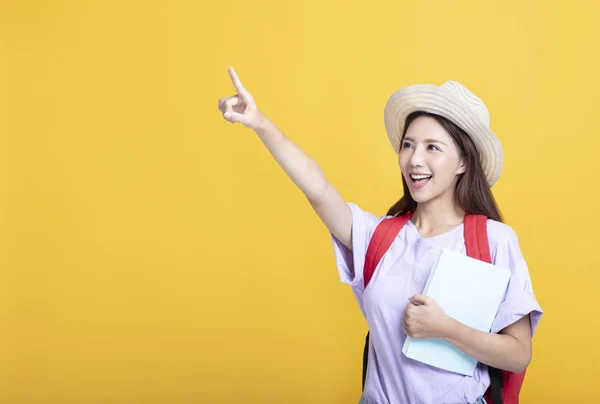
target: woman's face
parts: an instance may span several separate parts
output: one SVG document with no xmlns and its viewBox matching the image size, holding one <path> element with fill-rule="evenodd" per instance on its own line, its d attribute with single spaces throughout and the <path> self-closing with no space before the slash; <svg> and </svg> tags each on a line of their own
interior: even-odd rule
<svg viewBox="0 0 600 404">
<path fill-rule="evenodd" d="M 420 116 L 413 121 L 408 128 L 400 146 L 399 161 L 400 168 L 407 183 L 412 197 L 417 203 L 424 203 L 442 197 L 448 197 L 453 198 L 456 183 L 460 174 L 464 173 L 466 167 L 457 147 L 451 137 L 437 120 L 427 116 Z"/>
</svg>

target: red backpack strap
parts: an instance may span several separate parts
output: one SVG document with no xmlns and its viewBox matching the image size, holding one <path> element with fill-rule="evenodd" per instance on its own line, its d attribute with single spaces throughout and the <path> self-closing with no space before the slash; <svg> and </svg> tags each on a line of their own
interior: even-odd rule
<svg viewBox="0 0 600 404">
<path fill-rule="evenodd" d="M 482 215 L 466 215 L 464 221 L 464 234 L 466 247 L 466 251 L 468 256 L 491 264 L 491 258 L 487 230 L 487 217 Z"/>
<path fill-rule="evenodd" d="M 412 212 L 402 216 L 385 219 L 378 224 L 369 243 L 366 254 L 363 275 L 364 288 L 366 288 L 372 277 L 378 264 L 383 256 L 390 247 L 399 232 L 412 216 Z M 363 391 L 366 378 L 366 372 L 368 364 L 368 356 L 370 333 L 368 331 L 363 352 L 362 385 Z"/>
<path fill-rule="evenodd" d="M 376 228 L 367 248 L 363 273 L 364 288 L 366 288 L 372 277 L 378 264 L 385 253 L 389 249 L 395 238 L 402 228 L 412 216 L 412 212 L 401 216 L 387 219 L 380 222 Z"/>
<path fill-rule="evenodd" d="M 496 368 L 488 367 L 491 384 L 484 397 L 489 404 L 518 404 L 519 400 L 519 395 L 525 376 L 525 370 L 521 373 L 514 373 L 501 370 Z M 467 215 L 465 218 L 465 239 L 467 254 L 469 256 L 486 262 L 491 263 L 491 259 L 487 229 L 487 217 L 480 215 Z"/>
</svg>

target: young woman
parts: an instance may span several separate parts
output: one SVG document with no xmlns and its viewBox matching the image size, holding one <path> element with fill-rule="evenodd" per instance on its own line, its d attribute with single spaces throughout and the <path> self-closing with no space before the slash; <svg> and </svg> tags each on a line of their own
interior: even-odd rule
<svg viewBox="0 0 600 404">
<path fill-rule="evenodd" d="M 483 102 L 460 83 L 448 82 L 442 85 L 412 85 L 396 91 L 387 102 L 384 115 L 388 137 L 398 155 L 404 190 L 404 196 L 392 206 L 385 217 L 378 217 L 362 210 L 353 203 L 346 203 L 315 162 L 285 136 L 257 107 L 252 96 L 243 86 L 232 68 L 228 71 L 238 94 L 219 100 L 219 108 L 226 120 L 253 129 L 284 171 L 302 191 L 331 234 L 340 279 L 351 286 L 370 329 L 369 361 L 363 395 L 360 402 L 372 404 L 421 403 L 484 403 L 483 395 L 490 383 L 486 365 L 520 374 L 530 363 L 532 349 L 531 338 L 543 313 L 534 296 L 527 266 L 514 231 L 503 222 L 490 188 L 498 180 L 503 164 L 503 151 L 498 139 L 489 128 L 489 114 Z M 512 276 L 490 333 L 472 329 L 448 317 L 437 303 L 421 294 L 440 249 L 445 248 L 465 254 L 464 219 L 466 214 L 480 214 L 488 217 L 488 236 L 493 264 L 510 269 Z M 409 359 L 401 351 L 407 335 L 413 338 L 441 338 L 480 361 L 473 377 L 453 373 Z M 367 246 L 377 225 L 385 218 L 413 212 L 411 220 L 402 228 L 365 290 L 362 275 Z"/>
</svg>

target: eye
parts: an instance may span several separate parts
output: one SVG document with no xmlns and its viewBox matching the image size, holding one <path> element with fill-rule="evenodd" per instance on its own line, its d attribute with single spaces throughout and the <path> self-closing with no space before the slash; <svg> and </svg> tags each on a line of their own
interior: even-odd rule
<svg viewBox="0 0 600 404">
<path fill-rule="evenodd" d="M 405 140 L 402 144 L 402 148 L 404 149 L 405 148 L 411 148 L 412 146 L 410 142 L 406 141 Z"/>
<path fill-rule="evenodd" d="M 433 145 L 429 145 L 428 148 L 429 150 L 440 151 L 442 150 L 440 149 L 436 146 L 432 144 Z"/>
</svg>

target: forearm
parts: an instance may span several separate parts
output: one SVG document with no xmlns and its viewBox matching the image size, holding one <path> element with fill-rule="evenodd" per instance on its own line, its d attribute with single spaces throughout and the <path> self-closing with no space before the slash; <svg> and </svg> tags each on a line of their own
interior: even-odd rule
<svg viewBox="0 0 600 404">
<path fill-rule="evenodd" d="M 275 124 L 263 116 L 263 123 L 255 131 L 261 140 L 284 171 L 306 196 L 311 201 L 316 201 L 325 191 L 327 187 L 327 180 L 322 170 L 315 161 L 304 152 L 288 138 L 285 135 L 282 131 L 277 128 Z"/>
<path fill-rule="evenodd" d="M 490 366 L 517 373 L 522 372 L 527 366 L 531 359 L 531 349 L 512 336 L 505 334 L 495 334 L 483 332 L 464 325 L 449 317 L 444 339 L 452 344 L 467 354 L 481 362 Z"/>
</svg>

